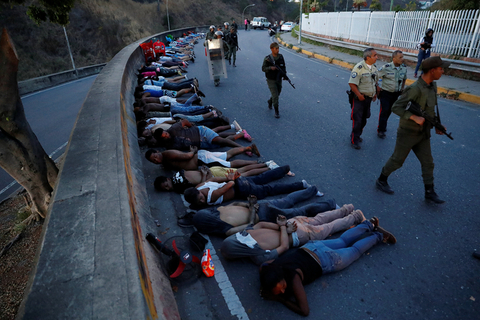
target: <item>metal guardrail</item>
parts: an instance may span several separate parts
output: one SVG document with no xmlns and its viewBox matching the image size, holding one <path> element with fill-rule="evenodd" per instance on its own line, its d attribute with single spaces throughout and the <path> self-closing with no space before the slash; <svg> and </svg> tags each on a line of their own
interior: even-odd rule
<svg viewBox="0 0 480 320">
<path fill-rule="evenodd" d="M 362 51 L 369 47 L 373 47 L 375 46 L 369 45 L 365 45 L 347 42 L 325 38 L 302 33 L 302 37 L 315 41 L 325 43 L 325 44 L 337 46 L 354 50 Z M 476 73 L 480 73 L 480 64 L 472 62 L 467 61 L 442 58 L 442 60 L 447 61 L 451 63 L 450 68 L 459 70 L 464 71 Z M 376 52 L 382 55 L 390 56 L 394 50 L 375 47 Z M 417 54 L 412 53 L 408 52 L 403 52 L 405 59 L 409 61 L 416 62 L 417 60 Z M 295 32 L 298 36 L 296 29 Z"/>
</svg>

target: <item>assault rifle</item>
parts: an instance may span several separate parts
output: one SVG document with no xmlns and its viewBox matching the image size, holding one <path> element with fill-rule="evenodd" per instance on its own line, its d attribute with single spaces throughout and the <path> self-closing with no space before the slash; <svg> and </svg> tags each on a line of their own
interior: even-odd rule
<svg viewBox="0 0 480 320">
<path fill-rule="evenodd" d="M 438 130 L 444 134 L 453 141 L 453 139 L 450 132 L 448 134 L 445 128 L 441 123 L 440 120 L 440 116 L 438 108 L 438 104 L 436 107 L 437 107 L 437 117 L 432 117 L 425 112 L 425 111 L 421 109 L 420 105 L 413 101 L 409 101 L 405 109 L 409 111 L 414 115 L 423 117 L 424 119 L 430 123 Z"/>
<path fill-rule="evenodd" d="M 273 63 L 273 64 L 284 78 L 285 78 L 286 82 L 287 80 L 291 86 L 295 89 L 296 89 L 294 85 L 286 74 L 280 67 L 276 65 L 275 61 L 272 56 L 273 55 L 269 55 L 270 62 Z"/>
</svg>

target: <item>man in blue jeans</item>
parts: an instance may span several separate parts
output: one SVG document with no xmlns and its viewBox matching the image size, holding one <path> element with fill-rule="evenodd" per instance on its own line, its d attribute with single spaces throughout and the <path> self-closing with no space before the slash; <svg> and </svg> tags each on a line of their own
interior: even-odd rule
<svg viewBox="0 0 480 320">
<path fill-rule="evenodd" d="M 309 186 L 306 181 L 272 185 L 267 183 L 283 178 L 290 171 L 290 167 L 286 165 L 263 173 L 257 176 L 249 177 L 242 177 L 238 171 L 234 173 L 230 173 L 226 178 L 213 178 L 193 188 L 186 189 L 184 193 L 185 200 L 190 203 L 192 208 L 200 209 L 209 205 L 215 205 L 235 199 L 246 199 L 250 195 L 255 195 L 258 199 L 262 199 L 268 196 L 272 196 L 281 194 L 285 194 L 308 188 Z"/>
<path fill-rule="evenodd" d="M 155 131 L 155 135 L 156 140 L 168 149 L 185 150 L 189 150 L 190 146 L 196 146 L 202 149 L 210 149 L 224 147 L 241 147 L 241 145 L 235 142 L 233 136 L 230 136 L 233 138 L 222 138 L 213 130 L 204 126 L 197 126 L 191 123 L 188 120 L 184 119 L 172 125 L 167 131 L 160 128 Z M 255 144 L 252 144 L 253 151 L 257 156 L 261 156 Z"/>
<path fill-rule="evenodd" d="M 414 76 L 416 78 L 418 77 L 417 73 L 422 63 L 422 61 L 430 57 L 432 47 L 433 48 L 435 48 L 435 42 L 433 36 L 434 30 L 430 28 L 426 30 L 426 32 L 424 37 L 422 37 L 417 45 L 418 50 L 419 48 L 418 59 L 417 64 L 415 69 Z"/>
<path fill-rule="evenodd" d="M 310 199 L 316 195 L 321 196 L 315 186 L 311 186 L 305 189 L 293 192 L 282 198 L 257 202 L 255 196 L 255 201 L 244 202 L 235 202 L 229 205 L 216 208 L 208 208 L 200 210 L 193 215 L 179 219 L 178 224 L 182 226 L 188 226 L 192 224 L 196 227 L 199 232 L 207 234 L 215 234 L 223 237 L 228 236 L 244 229 L 250 223 L 250 206 L 254 205 L 256 211 L 253 223 L 263 221 L 275 223 L 279 212 L 288 219 L 298 216 L 312 216 L 318 213 L 335 209 L 336 205 L 333 199 L 324 201 L 311 203 L 301 207 L 293 207 L 298 203 Z"/>
<path fill-rule="evenodd" d="M 303 286 L 312 282 L 322 275 L 343 270 L 359 258 L 369 249 L 381 242 L 392 244 L 396 243 L 396 239 L 391 233 L 380 227 L 378 218 L 374 217 L 346 231 L 337 239 L 310 241 L 300 248 L 288 252 L 271 262 L 262 264 L 260 271 L 261 293 L 263 298 L 280 302 L 293 311 L 304 316 L 309 315 L 309 308 L 306 294 Z"/>
</svg>

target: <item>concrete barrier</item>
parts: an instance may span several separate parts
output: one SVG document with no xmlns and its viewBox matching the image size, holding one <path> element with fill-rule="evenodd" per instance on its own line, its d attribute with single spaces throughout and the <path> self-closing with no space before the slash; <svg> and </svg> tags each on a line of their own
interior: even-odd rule
<svg viewBox="0 0 480 320">
<path fill-rule="evenodd" d="M 134 101 L 133 92 L 136 82 L 136 71 L 144 62 L 144 56 L 139 44 L 154 37 L 150 37 L 138 41 L 124 48 L 106 65 L 96 79 L 80 111 L 73 129 L 51 203 L 49 214 L 45 222 L 40 249 L 37 254 L 37 263 L 17 318 L 22 319 L 180 319 L 169 281 L 159 267 L 157 252 L 145 241 L 145 235 L 149 232 L 155 233 L 142 167 L 142 156 L 137 141 L 136 126 L 132 105 Z M 174 36 L 196 28 L 187 28 L 168 32 Z M 153 36 L 160 39 L 168 33 Z"/>
<path fill-rule="evenodd" d="M 70 70 L 58 73 L 40 77 L 30 79 L 18 82 L 19 88 L 20 96 L 30 93 L 59 85 L 70 81 L 77 80 L 82 78 L 100 73 L 103 68 L 106 64 L 99 64 L 97 65 L 89 66 L 81 68 L 74 70 Z"/>
</svg>

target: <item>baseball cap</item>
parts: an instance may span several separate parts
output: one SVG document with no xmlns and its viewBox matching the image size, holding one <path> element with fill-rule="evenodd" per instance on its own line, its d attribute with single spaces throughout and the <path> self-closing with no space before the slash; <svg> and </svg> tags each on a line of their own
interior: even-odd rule
<svg viewBox="0 0 480 320">
<path fill-rule="evenodd" d="M 423 72 L 427 72 L 428 70 L 439 67 L 447 68 L 452 63 L 444 61 L 438 56 L 434 56 L 426 59 L 421 64 Z"/>
</svg>

